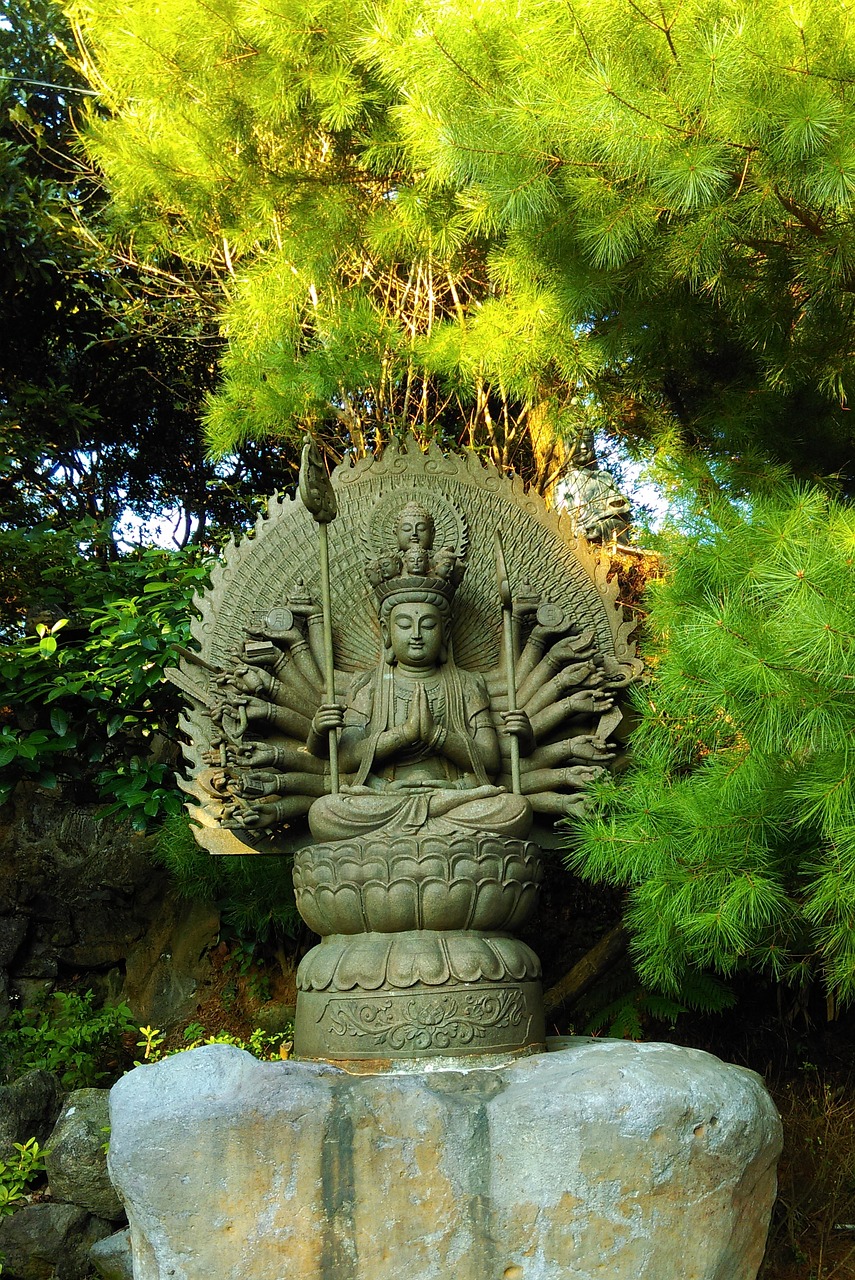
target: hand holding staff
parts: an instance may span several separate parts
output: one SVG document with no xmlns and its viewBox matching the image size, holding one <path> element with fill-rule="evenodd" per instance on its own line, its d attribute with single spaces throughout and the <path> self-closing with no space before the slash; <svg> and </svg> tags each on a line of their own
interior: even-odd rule
<svg viewBox="0 0 855 1280">
<path fill-rule="evenodd" d="M 337 511 L 335 494 L 318 449 L 311 436 L 307 436 L 302 453 L 299 477 L 299 494 L 304 505 L 318 525 L 319 535 L 321 596 L 324 638 L 324 663 L 325 701 L 330 704 L 335 702 L 334 664 L 330 588 L 328 533 L 327 525 L 335 518 Z M 330 785 L 332 794 L 339 794 L 338 739 L 336 729 L 329 732 Z"/>
<path fill-rule="evenodd" d="M 513 624 L 513 603 L 500 533 L 497 528 L 494 537 L 498 586 L 502 605 L 504 650 L 505 654 L 505 668 L 507 680 L 507 691 L 508 713 L 516 712 L 516 681 Z M 520 742 L 515 732 L 510 734 L 510 755 L 512 790 L 515 795 L 521 794 Z"/>
</svg>

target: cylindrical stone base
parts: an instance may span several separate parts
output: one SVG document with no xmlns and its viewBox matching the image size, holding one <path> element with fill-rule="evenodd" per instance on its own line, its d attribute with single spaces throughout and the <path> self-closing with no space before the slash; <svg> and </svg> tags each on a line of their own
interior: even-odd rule
<svg viewBox="0 0 855 1280">
<path fill-rule="evenodd" d="M 541 983 L 477 983 L 436 988 L 418 984 L 403 992 L 370 992 L 357 988 L 342 994 L 299 992 L 294 1037 L 300 1058 L 354 1063 L 365 1060 L 430 1057 L 439 1055 L 504 1054 L 544 1047 L 544 1019 Z"/>
<path fill-rule="evenodd" d="M 529 946 L 509 935 L 473 930 L 414 930 L 390 933 L 331 934 L 304 957 L 297 974 L 298 997 L 295 1030 L 295 1057 L 341 1062 L 474 1054 L 504 1054 L 543 1049 L 545 1032 L 539 960 Z"/>
</svg>

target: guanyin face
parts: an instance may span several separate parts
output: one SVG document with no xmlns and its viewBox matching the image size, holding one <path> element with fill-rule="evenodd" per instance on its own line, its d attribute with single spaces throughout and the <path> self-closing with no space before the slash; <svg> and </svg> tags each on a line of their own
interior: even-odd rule
<svg viewBox="0 0 855 1280">
<path fill-rule="evenodd" d="M 418 602 L 404 602 L 393 606 L 389 616 L 388 625 L 389 642 L 398 663 L 406 667 L 422 670 L 437 667 L 443 647 L 443 624 L 439 609 L 434 604 Z"/>
</svg>

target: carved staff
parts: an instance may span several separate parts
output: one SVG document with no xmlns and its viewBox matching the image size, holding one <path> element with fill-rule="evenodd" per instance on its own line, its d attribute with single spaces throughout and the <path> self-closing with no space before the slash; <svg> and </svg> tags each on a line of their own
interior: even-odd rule
<svg viewBox="0 0 855 1280">
<path fill-rule="evenodd" d="M 512 712 L 516 710 L 516 681 L 513 618 L 513 604 L 500 532 L 497 528 L 494 537 L 498 586 L 502 607 L 504 644 L 508 710 Z M 513 794 L 521 794 L 520 750 L 518 737 L 513 733 L 510 737 L 510 756 L 512 787 Z"/>
<path fill-rule="evenodd" d="M 318 525 L 319 535 L 321 595 L 324 641 L 325 702 L 335 703 L 334 663 L 329 566 L 328 525 L 337 515 L 336 497 L 319 451 L 311 436 L 307 436 L 302 453 L 299 477 L 299 492 L 302 502 Z M 329 732 L 330 783 L 332 795 L 339 793 L 338 740 L 337 729 Z"/>
</svg>

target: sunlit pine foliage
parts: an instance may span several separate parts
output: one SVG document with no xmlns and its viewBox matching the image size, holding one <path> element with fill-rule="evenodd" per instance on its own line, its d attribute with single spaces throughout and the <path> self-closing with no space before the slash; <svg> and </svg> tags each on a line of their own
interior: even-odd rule
<svg viewBox="0 0 855 1280">
<path fill-rule="evenodd" d="M 653 988 L 676 993 L 686 975 L 707 969 L 725 975 L 748 968 L 799 984 L 815 973 L 841 1001 L 855 994 L 855 511 L 815 488 L 794 487 L 757 498 L 748 509 L 718 496 L 674 560 L 669 575 L 650 589 L 651 679 L 635 696 L 640 722 L 632 737 L 632 765 L 619 781 L 602 789 L 596 814 L 584 822 L 570 861 L 585 877 L 626 886 L 634 955 L 642 981 Z"/>
<path fill-rule="evenodd" d="M 167 252 L 217 275 L 223 292 L 218 307 L 227 344 L 219 391 L 208 401 L 207 430 L 214 453 L 228 452 L 246 438 L 295 434 L 308 425 L 325 434 L 332 451 L 363 451 L 406 433 L 480 448 L 502 467 L 514 465 L 544 491 L 565 458 L 558 439 L 579 429 L 581 384 L 597 361 L 590 342 L 581 356 L 574 324 L 535 279 L 497 317 L 494 303 L 503 289 L 488 267 L 490 243 L 455 190 L 416 164 L 394 115 L 403 98 L 374 65 L 369 43 L 378 18 L 371 6 L 339 0 L 295 0 L 272 4 L 251 0 L 162 0 L 154 10 L 147 0 L 88 0 L 72 8 L 84 73 L 111 111 L 109 119 L 91 117 L 86 130 L 86 148 L 114 194 L 117 232 L 151 263 Z"/>
<path fill-rule="evenodd" d="M 794 4 L 787 0 L 567 0 L 399 0 L 377 5 L 369 50 L 375 66 L 403 100 L 394 117 L 425 180 L 456 191 L 472 228 L 490 236 L 490 270 L 509 309 L 533 273 L 548 304 L 540 312 L 546 329 L 556 312 L 571 321 L 596 354 L 593 366 L 616 376 L 619 386 L 599 381 L 598 391 L 612 406 L 612 425 L 629 436 L 675 425 L 690 444 L 720 455 L 751 443 L 809 475 L 844 471 L 852 483 L 853 430 L 847 409 L 855 386 L 855 14 L 846 3 Z"/>
</svg>

